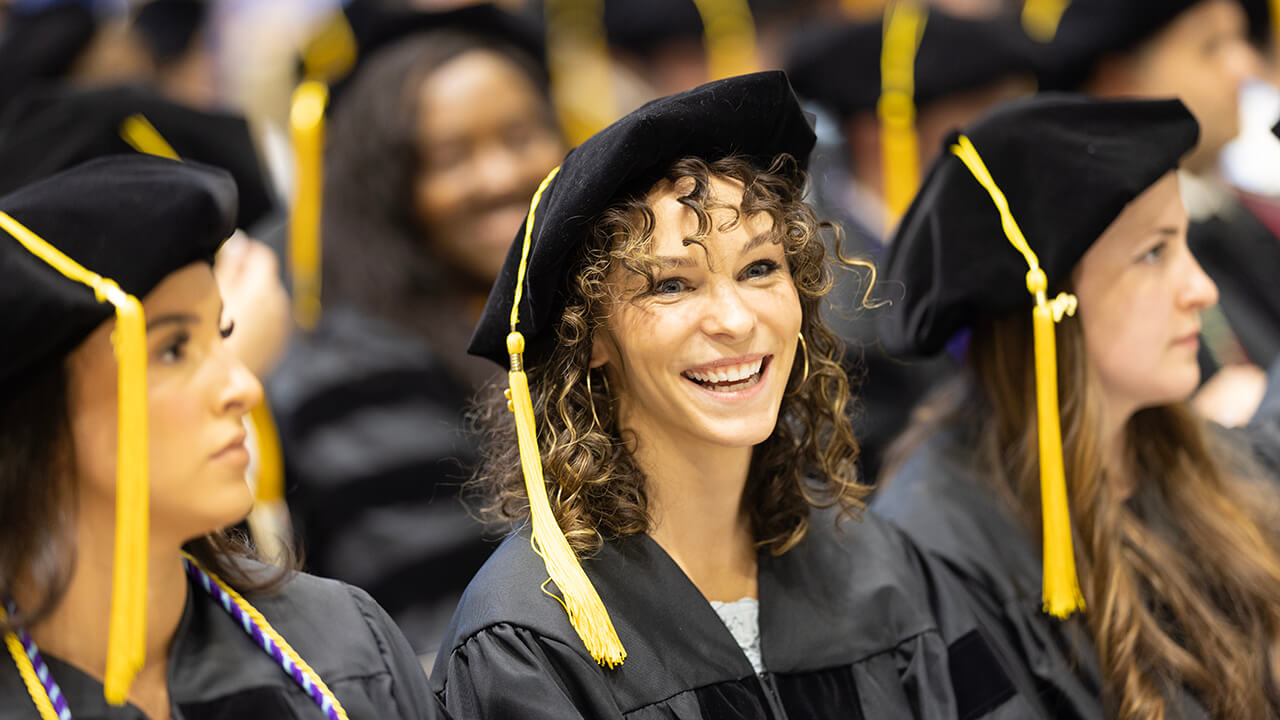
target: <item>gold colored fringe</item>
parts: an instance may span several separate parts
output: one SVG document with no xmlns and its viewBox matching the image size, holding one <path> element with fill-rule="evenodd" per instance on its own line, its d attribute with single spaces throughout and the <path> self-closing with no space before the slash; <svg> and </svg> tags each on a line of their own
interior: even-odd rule
<svg viewBox="0 0 1280 720">
<path fill-rule="evenodd" d="M 104 687 L 105 700 L 114 705 L 124 705 L 132 681 L 145 662 L 146 602 L 149 520 L 146 329 L 143 308 L 137 299 L 123 292 L 115 282 L 87 270 L 6 213 L 0 212 L 0 228 L 9 233 L 30 252 L 68 278 L 92 288 L 98 301 L 111 303 L 115 309 L 117 323 L 111 339 L 118 366 L 118 399 L 116 515 L 112 588 L 109 622 L 108 653 Z"/>
<path fill-rule="evenodd" d="M 951 149 L 962 161 L 991 197 L 1001 217 L 1002 227 L 1011 244 L 1023 255 L 1030 269 L 1026 276 L 1026 287 L 1036 300 L 1033 315 L 1036 375 L 1038 429 L 1042 502 L 1043 550 L 1043 599 L 1045 612 L 1062 619 L 1085 609 L 1085 602 L 1079 586 L 1075 562 L 1060 430 L 1054 325 L 1065 315 L 1075 314 L 1076 298 L 1063 292 L 1051 301 L 1047 300 L 1047 279 L 1010 210 L 1006 198 L 995 182 L 970 140 L 962 135 Z"/>
</svg>

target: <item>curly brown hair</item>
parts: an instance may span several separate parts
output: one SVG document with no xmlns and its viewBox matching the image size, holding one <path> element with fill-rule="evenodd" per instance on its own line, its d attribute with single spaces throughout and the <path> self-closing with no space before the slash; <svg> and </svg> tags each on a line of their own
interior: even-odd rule
<svg viewBox="0 0 1280 720">
<path fill-rule="evenodd" d="M 743 499 L 758 547 L 779 555 L 806 536 L 811 508 L 841 507 L 840 518 L 857 516 L 870 489 L 858 482 L 855 463 L 859 450 L 846 409 L 851 391 L 841 362 L 844 346 L 820 317 L 819 303 L 833 283 L 825 241 L 828 232 L 838 247 L 840 228 L 819 220 L 803 198 L 806 175 L 791 156 L 783 154 L 763 168 L 735 155 L 710 162 L 692 156 L 676 161 L 665 174 L 665 181 L 693 187 L 678 200 L 696 214 L 699 229 L 685 244 L 699 243 L 712 233 L 711 210 L 731 209 L 738 218 L 718 228 L 727 231 L 742 217 L 764 212 L 772 219 L 774 241 L 782 244 L 790 273 L 799 295 L 808 360 L 796 359 L 774 431 L 767 440 L 755 447 Z M 562 287 L 564 306 L 551 348 L 527 368 L 548 494 L 558 523 L 576 552 L 592 552 L 604 541 L 648 531 L 651 523 L 644 474 L 629 449 L 617 421 L 617 401 L 605 382 L 587 383 L 594 336 L 605 324 L 607 308 L 617 292 L 607 278 L 616 268 L 637 274 L 653 288 L 659 264 L 651 253 L 655 215 L 645 200 L 646 187 L 617 201 L 590 224 L 591 230 Z M 491 386 L 479 398 L 471 419 L 486 440 L 481 463 L 470 485 L 483 499 L 486 519 L 512 524 L 528 516 L 528 503 L 512 418 L 500 386 Z M 711 177 L 734 179 L 744 187 L 740 208 L 715 202 L 711 192 Z M 848 261 L 868 269 L 874 283 L 874 270 L 868 262 Z"/>
</svg>

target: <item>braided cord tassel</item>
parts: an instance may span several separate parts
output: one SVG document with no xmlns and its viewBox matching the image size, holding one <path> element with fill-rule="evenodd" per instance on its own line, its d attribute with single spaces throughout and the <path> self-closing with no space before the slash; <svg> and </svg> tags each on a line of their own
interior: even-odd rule
<svg viewBox="0 0 1280 720">
<path fill-rule="evenodd" d="M 7 633 L 4 638 L 6 646 L 13 659 L 30 697 L 37 708 L 42 720 L 71 720 L 71 714 L 65 697 L 54 679 L 31 637 L 26 630 Z M 7 621 L 9 616 L 16 613 L 14 606 L 9 604 L 6 611 L 0 608 L 0 621 Z"/>
<path fill-rule="evenodd" d="M 1085 602 L 1079 584 L 1075 561 L 1060 431 L 1055 342 L 1055 324 L 1065 314 L 1074 314 L 1077 299 L 1063 292 L 1052 301 L 1047 299 L 1047 278 L 1008 206 L 1007 198 L 997 185 L 969 138 L 961 135 L 951 150 L 965 165 L 990 196 L 999 213 L 1006 237 L 1027 263 L 1026 288 L 1035 300 L 1033 315 L 1040 475 L 1041 479 L 1043 542 L 1043 611 L 1060 619 L 1065 619 L 1075 612 L 1085 610 Z"/>
<path fill-rule="evenodd" d="M 347 713 L 336 697 L 319 676 L 269 623 L 264 616 L 237 592 L 220 579 L 207 572 L 190 556 L 186 555 L 183 562 L 187 572 L 245 631 L 313 700 L 329 720 L 348 720 Z"/>
<path fill-rule="evenodd" d="M 520 306 L 538 205 L 543 193 L 560 170 L 557 166 L 544 179 L 532 198 L 530 211 L 526 220 L 522 252 L 513 299 L 507 347 L 510 358 L 509 387 L 506 393 L 510 408 L 515 415 L 519 451 L 530 509 L 533 531 L 531 542 L 533 549 L 543 560 L 550 579 L 554 581 L 562 596 L 557 599 L 567 612 L 571 624 L 596 663 L 611 669 L 623 663 L 626 653 L 602 600 L 581 565 L 558 524 L 550 505 L 542 468 L 531 396 L 523 363 L 524 337 L 517 330 Z"/>
<path fill-rule="evenodd" d="M 118 706 L 125 703 L 131 683 L 145 661 L 147 562 L 149 514 L 146 329 L 142 304 L 113 281 L 87 269 L 1 210 L 0 227 L 33 255 L 70 280 L 91 288 L 98 302 L 114 305 L 117 324 L 111 338 L 118 367 L 118 391 L 116 516 L 107 656 L 103 694 L 108 703 Z"/>
</svg>

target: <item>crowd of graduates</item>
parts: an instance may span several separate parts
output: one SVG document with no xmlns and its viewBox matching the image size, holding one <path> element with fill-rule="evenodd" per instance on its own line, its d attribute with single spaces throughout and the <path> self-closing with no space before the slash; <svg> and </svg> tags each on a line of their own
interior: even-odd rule
<svg viewBox="0 0 1280 720">
<path fill-rule="evenodd" d="M 556 0 L 477 3 L 440 0 L 12 0 L 0 3 L 0 554 L 0 718 L 987 718 L 1280 718 L 1280 5 L 1263 0 Z"/>
</svg>

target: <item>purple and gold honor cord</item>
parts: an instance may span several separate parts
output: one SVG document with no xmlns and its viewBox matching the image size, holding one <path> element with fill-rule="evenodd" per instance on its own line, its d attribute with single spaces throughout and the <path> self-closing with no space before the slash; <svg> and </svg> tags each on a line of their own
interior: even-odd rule
<svg viewBox="0 0 1280 720">
<path fill-rule="evenodd" d="M 262 614 L 222 580 L 204 570 L 189 556 L 184 555 L 184 569 L 245 631 L 259 647 L 277 662 L 284 671 L 308 694 L 329 720 L 349 720 L 346 712 L 324 682 L 271 625 Z M 71 720 L 71 714 L 65 698 L 28 633 L 24 630 L 5 634 L 5 642 L 42 720 Z M 10 602 L 6 612 L 0 609 L 0 620 L 4 620 L 16 610 Z"/>
</svg>

